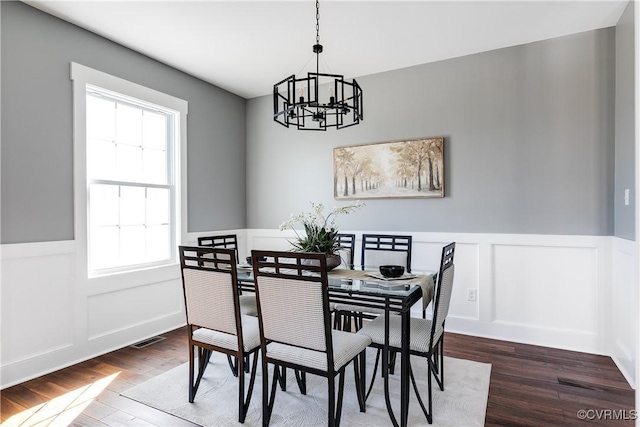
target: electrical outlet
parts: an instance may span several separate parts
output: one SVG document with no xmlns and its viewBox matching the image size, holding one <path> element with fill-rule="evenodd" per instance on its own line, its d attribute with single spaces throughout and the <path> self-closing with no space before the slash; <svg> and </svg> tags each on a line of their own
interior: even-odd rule
<svg viewBox="0 0 640 427">
<path fill-rule="evenodd" d="M 470 301 L 476 301 L 477 297 L 476 290 L 475 288 L 468 288 L 467 291 L 467 300 Z"/>
</svg>

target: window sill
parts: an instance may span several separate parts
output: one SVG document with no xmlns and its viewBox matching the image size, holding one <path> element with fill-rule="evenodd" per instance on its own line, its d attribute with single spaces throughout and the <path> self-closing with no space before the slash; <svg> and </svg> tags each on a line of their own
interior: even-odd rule
<svg viewBox="0 0 640 427">
<path fill-rule="evenodd" d="M 142 286 L 146 286 L 157 283 L 181 279 L 179 264 L 175 264 L 165 265 L 148 268 L 93 277 L 87 278 L 87 295 L 90 296 L 103 294 Z"/>
</svg>

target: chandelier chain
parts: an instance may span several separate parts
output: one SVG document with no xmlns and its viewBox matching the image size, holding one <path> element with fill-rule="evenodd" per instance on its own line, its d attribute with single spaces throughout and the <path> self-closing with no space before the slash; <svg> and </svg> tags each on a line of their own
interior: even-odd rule
<svg viewBox="0 0 640 427">
<path fill-rule="evenodd" d="M 317 34 L 316 37 L 316 43 L 319 44 L 319 0 L 316 0 L 316 22 L 317 20 L 316 26 L 316 30 Z"/>
</svg>

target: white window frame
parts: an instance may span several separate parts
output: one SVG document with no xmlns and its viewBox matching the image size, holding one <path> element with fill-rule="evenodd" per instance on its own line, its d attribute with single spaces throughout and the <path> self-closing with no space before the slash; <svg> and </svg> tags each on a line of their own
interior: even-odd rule
<svg viewBox="0 0 640 427">
<path fill-rule="evenodd" d="M 162 276 L 162 270 L 173 271 L 179 261 L 177 257 L 177 244 L 187 241 L 186 149 L 187 145 L 186 124 L 188 105 L 186 101 L 100 71 L 72 62 L 71 67 L 71 77 L 73 89 L 73 100 L 74 176 L 74 195 L 75 233 L 78 279 L 85 281 L 95 279 L 96 282 L 103 282 L 112 290 L 149 283 Z M 174 183 L 175 197 L 172 208 L 175 224 L 175 234 L 172 238 L 171 261 L 158 266 L 143 266 L 135 265 L 128 268 L 121 268 L 92 275 L 88 268 L 88 202 L 86 108 L 87 86 L 97 87 L 176 112 L 177 119 L 175 133 L 176 141 L 173 148 L 174 166 Z M 127 274 L 127 281 L 122 280 L 122 274 Z M 109 280 L 114 276 L 119 276 L 117 281 Z M 149 274 L 150 270 L 161 275 Z"/>
</svg>

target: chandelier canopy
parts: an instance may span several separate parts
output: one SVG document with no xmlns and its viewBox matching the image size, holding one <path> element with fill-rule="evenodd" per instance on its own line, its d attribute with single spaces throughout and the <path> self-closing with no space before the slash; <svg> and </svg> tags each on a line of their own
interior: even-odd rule
<svg viewBox="0 0 640 427">
<path fill-rule="evenodd" d="M 316 0 L 316 43 L 313 47 L 313 51 L 316 56 L 316 72 L 308 72 L 307 77 L 299 78 L 294 74 L 275 84 L 273 91 L 274 121 L 286 127 L 295 126 L 299 130 L 316 130 L 325 131 L 331 127 L 341 129 L 358 124 L 363 118 L 363 105 L 362 90 L 354 79 L 352 83 L 345 81 L 342 75 L 322 73 L 319 72 L 320 55 L 323 50 L 319 36 L 319 1 Z"/>
</svg>

